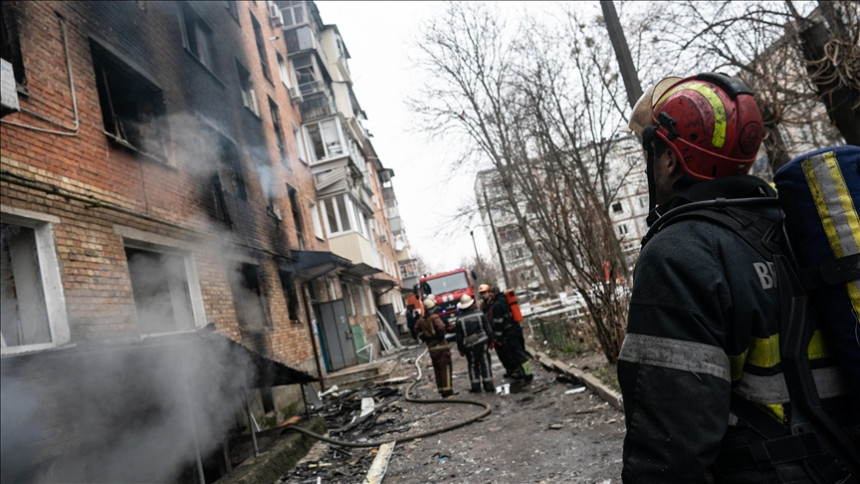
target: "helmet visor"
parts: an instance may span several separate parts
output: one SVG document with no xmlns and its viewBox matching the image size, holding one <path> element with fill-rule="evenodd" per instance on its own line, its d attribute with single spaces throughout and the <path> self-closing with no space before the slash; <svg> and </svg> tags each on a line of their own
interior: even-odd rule
<svg viewBox="0 0 860 484">
<path fill-rule="evenodd" d="M 653 108 L 661 98 L 673 85 L 682 80 L 680 77 L 666 77 L 645 91 L 634 106 L 628 125 L 629 129 L 633 132 L 641 139 L 644 127 L 654 123 L 653 116 Z"/>
</svg>

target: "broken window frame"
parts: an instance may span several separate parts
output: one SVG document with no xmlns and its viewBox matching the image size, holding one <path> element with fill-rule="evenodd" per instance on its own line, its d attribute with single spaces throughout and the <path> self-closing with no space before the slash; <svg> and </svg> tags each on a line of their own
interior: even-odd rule
<svg viewBox="0 0 860 484">
<path fill-rule="evenodd" d="M 0 223 L 6 226 L 18 227 L 32 234 L 32 245 L 29 249 L 33 250 L 35 267 L 31 267 L 32 272 L 25 275 L 37 281 L 39 294 L 40 312 L 46 320 L 49 341 L 11 345 L 3 334 L 0 354 L 4 355 L 44 350 L 64 345 L 70 341 L 70 333 L 63 285 L 54 239 L 52 225 L 60 223 L 60 219 L 53 216 L 4 206 L 0 215 Z M 3 260 L 4 270 L 12 270 L 13 285 L 16 272 L 21 276 L 21 270 L 29 270 Z M 10 289 L 16 292 L 15 297 L 16 310 L 18 305 L 18 293 L 14 286 Z M 4 311 L 8 311 L 7 305 L 12 301 L 7 301 L 3 304 Z M 17 319 L 16 325 L 22 324 L 21 320 Z M 18 277 L 18 282 L 20 285 L 22 277 Z M 16 318 L 21 317 L 15 310 Z M 4 293 L 11 288 L 5 287 Z"/>
<path fill-rule="evenodd" d="M 312 164 L 322 162 L 335 157 L 343 156 L 345 153 L 343 135 L 338 117 L 333 117 L 327 119 L 305 124 L 304 130 L 312 146 L 310 152 L 312 160 Z"/>
<path fill-rule="evenodd" d="M 295 144 L 298 159 L 303 165 L 308 166 L 307 157 L 307 152 L 306 148 L 303 134 L 302 129 L 291 122 L 291 125 L 293 133 Z"/>
<path fill-rule="evenodd" d="M 167 131 L 163 121 L 165 112 L 162 89 L 140 69 L 133 66 L 127 61 L 122 59 L 108 47 L 91 38 L 90 43 L 99 101 L 101 108 L 104 133 L 113 142 L 137 153 L 160 162 L 167 162 L 165 151 Z M 145 128 L 150 133 L 143 133 L 141 128 Z"/>
<path fill-rule="evenodd" d="M 0 6 L 0 37 L 0 57 L 8 61 L 12 64 L 17 89 L 23 93 L 27 93 L 27 80 L 24 62 L 20 44 L 20 38 L 18 30 L 18 17 L 17 6 L 14 2 L 4 1 Z"/>
<path fill-rule="evenodd" d="M 268 298 L 261 271 L 261 266 L 255 263 L 239 262 L 233 270 L 229 282 L 236 314 L 236 318 L 240 331 L 252 333 L 260 333 L 272 327 L 271 319 L 268 310 Z"/>
<path fill-rule="evenodd" d="M 252 25 L 256 45 L 263 75 L 270 82 L 272 81 L 268 59 L 261 26 L 259 22 L 249 9 L 249 13 Z"/>
<path fill-rule="evenodd" d="M 202 325 L 195 306 L 192 287 L 196 273 L 189 253 L 172 248 L 159 246 L 132 240 L 124 240 L 124 248 L 136 317 L 136 327 L 141 338 L 146 338 L 194 331 Z M 159 279 L 153 280 L 138 266 L 142 263 L 153 264 L 157 269 L 154 273 Z M 154 313 L 146 307 L 151 302 L 157 302 L 169 308 L 169 313 Z M 172 321 L 166 325 L 168 315 Z M 158 294 L 150 294 L 155 289 Z"/>
<path fill-rule="evenodd" d="M 287 149 L 279 112 L 279 107 L 272 98 L 267 96 L 270 111 L 270 115 L 272 119 L 273 128 L 276 138 L 281 165 L 288 171 L 292 171 L 287 154 Z"/>
<path fill-rule="evenodd" d="M 213 31 L 194 8 L 193 6 L 186 2 L 183 2 L 178 5 L 178 13 L 183 46 L 188 53 L 213 74 L 215 73 L 215 54 L 213 40 Z"/>
<path fill-rule="evenodd" d="M 299 249 L 304 250 L 305 246 L 302 215 L 301 214 L 301 206 L 299 202 L 297 189 L 288 184 L 286 185 L 289 202 L 298 242 Z"/>
<path fill-rule="evenodd" d="M 314 232 L 315 237 L 319 240 L 323 241 L 325 237 L 321 221 L 317 203 L 313 199 L 307 199 L 308 203 L 308 209 L 311 216 Z"/>
<path fill-rule="evenodd" d="M 248 69 L 247 69 L 237 61 L 236 62 L 237 71 L 242 99 L 244 107 L 246 108 L 258 118 L 260 117 L 259 104 L 256 97 L 256 93 L 253 84 L 253 80 Z"/>
</svg>

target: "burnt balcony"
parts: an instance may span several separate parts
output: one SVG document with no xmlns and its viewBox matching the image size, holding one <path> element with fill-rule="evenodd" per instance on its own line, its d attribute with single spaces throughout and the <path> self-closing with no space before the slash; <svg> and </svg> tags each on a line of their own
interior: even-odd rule
<svg viewBox="0 0 860 484">
<path fill-rule="evenodd" d="M 329 116 L 335 113 L 331 97 L 327 95 L 324 91 L 315 91 L 309 94 L 302 93 L 302 100 L 300 107 L 303 120 L 306 122 Z"/>
</svg>

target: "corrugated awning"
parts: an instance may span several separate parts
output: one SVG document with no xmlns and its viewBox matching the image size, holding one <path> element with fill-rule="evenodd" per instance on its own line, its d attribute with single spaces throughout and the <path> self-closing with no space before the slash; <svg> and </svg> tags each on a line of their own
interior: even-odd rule
<svg viewBox="0 0 860 484">
<path fill-rule="evenodd" d="M 286 269 L 294 272 L 296 279 L 307 281 L 315 278 L 340 268 L 348 268 L 353 266 L 352 262 L 331 252 L 319 251 L 292 250 L 290 254 L 294 257 L 294 261 Z"/>
<path fill-rule="evenodd" d="M 382 272 L 382 270 L 371 266 L 367 264 L 363 263 L 355 264 L 351 268 L 344 269 L 343 273 L 352 276 L 359 278 L 375 274 Z"/>
</svg>

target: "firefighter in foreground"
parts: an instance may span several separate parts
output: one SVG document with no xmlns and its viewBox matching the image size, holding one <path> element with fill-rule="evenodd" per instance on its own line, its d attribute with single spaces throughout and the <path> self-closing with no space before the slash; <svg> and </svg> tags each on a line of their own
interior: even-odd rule
<svg viewBox="0 0 860 484">
<path fill-rule="evenodd" d="M 495 392 L 491 366 L 491 359 L 489 350 L 493 347 L 492 337 L 493 331 L 486 317 L 476 306 L 473 299 L 468 294 L 464 294 L 457 305 L 458 311 L 455 324 L 456 340 L 460 354 L 466 356 L 471 386 L 470 392 L 479 393 L 483 390 L 487 392 Z"/>
<path fill-rule="evenodd" d="M 415 330 L 419 338 L 427 344 L 435 376 L 438 391 L 443 398 L 453 395 L 452 378 L 452 364 L 450 346 L 445 337 L 446 333 L 452 329 L 442 319 L 439 314 L 440 309 L 435 303 L 434 295 L 428 295 L 424 300 L 424 313 L 415 324 Z"/>
<path fill-rule="evenodd" d="M 486 284 L 481 284 L 478 289 L 483 301 L 481 308 L 490 322 L 494 333 L 494 346 L 498 356 L 506 370 L 505 377 L 531 382 L 533 378 L 529 356 L 525 349 L 525 343 L 521 326 L 515 321 L 509 304 L 505 295 L 496 288 L 492 288 Z"/>
<path fill-rule="evenodd" d="M 648 216 L 649 230 L 636 266 L 626 336 L 620 352 L 617 368 L 624 403 L 627 432 L 623 446 L 623 482 L 852 482 L 843 466 L 830 456 L 819 433 L 792 434 L 788 429 L 799 416 L 789 397 L 779 353 L 780 299 L 772 262 L 732 230 L 704 217 L 676 217 L 671 224 L 660 222 L 669 209 L 704 200 L 776 197 L 772 188 L 762 180 L 747 174 L 757 155 L 762 138 L 762 118 L 750 89 L 737 79 L 718 74 L 702 74 L 691 78 L 662 80 L 636 103 L 629 127 L 640 136 L 646 152 L 652 211 Z M 836 417 L 846 401 L 820 338 L 813 337 L 808 352 L 822 406 Z M 779 222 L 777 206 L 757 203 L 724 207 L 718 211 L 733 218 L 768 228 Z"/>
</svg>

